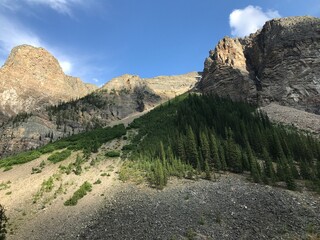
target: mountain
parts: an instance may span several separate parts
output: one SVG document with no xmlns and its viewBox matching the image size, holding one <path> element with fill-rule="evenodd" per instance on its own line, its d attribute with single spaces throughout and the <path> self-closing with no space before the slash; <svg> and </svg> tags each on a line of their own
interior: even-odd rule
<svg viewBox="0 0 320 240">
<path fill-rule="evenodd" d="M 209 57 L 205 60 L 203 77 L 199 85 L 200 89 L 205 93 L 212 92 L 222 96 L 228 96 L 234 100 L 242 100 L 259 104 L 263 106 L 274 103 L 291 107 L 320 115 L 320 19 L 313 17 L 287 17 L 289 18 L 274 19 L 265 23 L 262 29 L 251 35 L 245 38 L 232 38 L 226 37 L 219 41 L 215 49 L 210 51 Z"/>
<path fill-rule="evenodd" d="M 111 89 L 119 90 L 123 89 L 132 90 L 137 86 L 145 86 L 163 99 L 170 99 L 174 97 L 178 96 L 188 91 L 194 87 L 200 77 L 200 73 L 196 72 L 191 72 L 186 74 L 173 76 L 160 76 L 152 78 L 140 78 L 139 76 L 131 75 L 126 74 L 119 77 L 113 79 L 104 85 L 102 88 L 103 89 L 113 90 Z"/>
<path fill-rule="evenodd" d="M 94 85 L 82 83 L 81 79 L 65 75 L 58 61 L 48 51 L 43 48 L 38 48 L 28 45 L 22 45 L 13 48 L 7 60 L 0 70 L 0 115 L 3 117 L 0 121 L 7 118 L 22 112 L 28 112 L 39 109 L 46 105 L 56 104 L 61 101 L 66 101 L 82 97 L 98 88 Z"/>
<path fill-rule="evenodd" d="M 20 114 L 4 123 L 0 129 L 0 156 L 1 156 L 36 148 L 55 140 L 99 127 L 104 127 L 108 125 L 130 116 L 136 117 L 140 114 L 149 110 L 169 99 L 193 88 L 198 81 L 199 77 L 198 73 L 194 72 L 183 75 L 175 76 L 164 76 L 151 79 L 141 79 L 140 77 L 131 75 L 125 75 L 112 79 L 101 88 L 82 98 L 52 106 L 48 106 L 44 109 L 34 111 L 29 114 Z M 160 83 L 163 79 L 165 82 Z"/>
</svg>

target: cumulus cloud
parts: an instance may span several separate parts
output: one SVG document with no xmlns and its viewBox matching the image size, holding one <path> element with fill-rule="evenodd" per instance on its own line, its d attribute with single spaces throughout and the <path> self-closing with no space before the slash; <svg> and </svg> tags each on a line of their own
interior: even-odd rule
<svg viewBox="0 0 320 240">
<path fill-rule="evenodd" d="M 5 16 L 0 14 L 0 33 L 1 31 L 0 38 L 0 61 L 1 59 L 0 66 L 4 63 L 5 56 L 7 56 L 14 47 L 19 45 L 26 44 L 31 45 L 37 47 L 43 47 L 55 56 L 58 60 L 63 70 L 66 74 L 71 74 L 72 70 L 72 61 L 70 57 L 62 54 L 60 50 L 52 47 L 41 40 L 37 35 L 27 28 L 19 23 L 10 18 L 10 19 Z"/>
<path fill-rule="evenodd" d="M 278 11 L 269 10 L 265 11 L 263 11 L 261 7 L 250 5 L 243 9 L 237 9 L 233 10 L 229 17 L 229 22 L 231 29 L 231 34 L 234 36 L 239 37 L 243 37 L 255 32 L 263 26 L 265 22 L 273 18 L 277 18 L 281 17 Z"/>
</svg>

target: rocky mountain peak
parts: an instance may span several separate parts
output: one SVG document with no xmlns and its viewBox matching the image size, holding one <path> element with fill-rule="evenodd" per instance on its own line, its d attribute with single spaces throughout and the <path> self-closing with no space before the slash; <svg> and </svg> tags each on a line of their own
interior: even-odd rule
<svg viewBox="0 0 320 240">
<path fill-rule="evenodd" d="M 13 48 L 7 60 L 0 70 L 0 114 L 9 117 L 23 111 L 28 112 L 42 107 L 49 104 L 55 104 L 61 101 L 65 101 L 84 96 L 93 91 L 96 87 L 83 83 L 80 79 L 65 75 L 56 58 L 43 48 L 39 48 L 28 45 L 23 45 Z"/>
<path fill-rule="evenodd" d="M 212 92 L 224 96 L 228 96 L 235 100 L 243 100 L 260 104 L 265 105 L 273 102 L 316 113 L 320 113 L 320 34 L 320 19 L 313 17 L 290 17 L 275 19 L 266 22 L 262 29 L 251 35 L 245 38 L 234 39 L 226 37 L 219 42 L 214 50 L 209 52 L 209 56 L 206 60 L 204 66 L 204 74 L 200 86 L 203 92 Z"/>
<path fill-rule="evenodd" d="M 22 75 L 28 73 L 32 72 L 36 79 L 40 82 L 48 80 L 47 75 L 53 72 L 58 75 L 62 75 L 64 74 L 56 58 L 49 53 L 48 51 L 43 48 L 39 48 L 28 45 L 21 45 L 12 49 L 12 50 L 8 58 L 3 67 L 3 70 L 15 71 Z M 40 72 L 43 77 L 40 77 Z"/>
<path fill-rule="evenodd" d="M 110 90 L 114 90 L 118 91 L 123 89 L 131 91 L 133 91 L 134 87 L 142 85 L 142 80 L 139 76 L 135 75 L 125 74 L 118 77 L 112 79 L 104 85 L 101 89 Z"/>
<path fill-rule="evenodd" d="M 229 37 L 225 37 L 221 40 L 220 40 L 215 49 L 212 56 L 215 60 L 227 66 L 229 66 L 243 70 L 246 70 L 246 59 L 245 59 L 243 46 L 237 38 L 234 39 Z"/>
</svg>

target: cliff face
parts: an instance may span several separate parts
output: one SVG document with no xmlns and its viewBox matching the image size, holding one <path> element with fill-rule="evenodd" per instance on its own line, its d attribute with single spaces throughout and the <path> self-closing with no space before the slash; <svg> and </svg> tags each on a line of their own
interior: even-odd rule
<svg viewBox="0 0 320 240">
<path fill-rule="evenodd" d="M 264 105 L 273 102 L 303 110 L 320 114 L 320 19 L 312 17 L 291 17 L 289 18 L 276 19 L 266 22 L 262 30 L 243 39 L 232 39 L 227 37 L 219 42 L 214 51 L 211 51 L 209 56 L 205 62 L 203 78 L 200 83 L 200 88 L 204 93 L 213 92 L 225 96 L 229 96 L 235 100 L 244 100 Z"/>
<path fill-rule="evenodd" d="M 49 52 L 42 48 L 37 48 L 27 45 L 21 45 L 13 49 L 4 65 L 0 70 L 0 111 L 3 116 L 11 117 L 20 112 L 28 112 L 39 109 L 45 105 L 55 104 L 61 101 L 66 101 L 74 98 L 78 98 L 84 96 L 93 91 L 96 87 L 89 85 L 83 83 L 80 79 L 65 75 L 58 62 Z"/>
<path fill-rule="evenodd" d="M 99 126 L 105 126 L 134 114 L 148 110 L 173 97 L 192 89 L 195 85 L 199 77 L 198 73 L 190 73 L 185 75 L 175 76 L 164 76 L 151 79 L 142 79 L 137 76 L 127 74 L 113 79 L 107 83 L 100 89 L 77 100 L 64 103 L 58 106 L 52 106 L 38 111 L 34 111 L 31 115 L 18 115 L 13 119 L 4 123 L 0 130 L 0 157 L 25 150 L 36 148 L 51 141 L 78 133 Z"/>
<path fill-rule="evenodd" d="M 106 89 L 111 90 L 113 89 L 118 91 L 121 90 L 133 91 L 137 87 L 143 86 L 148 89 L 152 92 L 160 96 L 163 100 L 170 99 L 174 97 L 182 94 L 188 91 L 194 87 L 198 81 L 200 77 L 199 73 L 195 72 L 191 72 L 186 74 L 171 76 L 160 76 L 152 78 L 140 78 L 139 76 L 131 75 L 126 74 L 119 77 L 113 79 L 104 85 L 101 89 Z"/>
</svg>

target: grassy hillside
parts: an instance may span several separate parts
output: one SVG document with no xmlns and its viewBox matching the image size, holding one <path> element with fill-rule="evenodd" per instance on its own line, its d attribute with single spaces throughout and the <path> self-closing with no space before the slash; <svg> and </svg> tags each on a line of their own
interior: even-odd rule
<svg viewBox="0 0 320 240">
<path fill-rule="evenodd" d="M 314 188 L 320 189 L 320 144 L 318 140 L 309 135 L 281 125 L 272 124 L 266 116 L 257 110 L 255 106 L 244 103 L 239 103 L 209 95 L 205 96 L 193 95 L 183 95 L 157 108 L 133 122 L 129 127 L 139 129 L 139 133 L 134 139 L 129 149 L 133 149 L 132 157 L 138 164 L 138 168 L 145 172 L 147 177 L 154 185 L 162 187 L 166 184 L 167 177 L 171 175 L 186 177 L 202 176 L 209 179 L 212 177 L 212 172 L 229 171 L 240 173 L 247 171 L 251 174 L 253 181 L 274 184 L 280 181 L 284 181 L 289 189 L 296 189 L 296 180 L 301 179 L 308 180 Z"/>
<path fill-rule="evenodd" d="M 0 160 L 0 168 L 5 168 L 5 170 L 10 170 L 11 165 L 22 164 L 28 162 L 40 157 L 42 154 L 47 153 L 53 152 L 53 151 L 66 148 L 70 150 L 82 150 L 86 158 L 89 157 L 92 152 L 97 152 L 99 147 L 103 144 L 113 139 L 118 138 L 126 134 L 126 130 L 124 125 L 116 125 L 118 126 L 103 128 L 98 128 L 91 131 L 78 134 L 72 136 L 49 144 L 42 147 L 38 149 L 18 154 L 17 155 L 8 157 Z M 57 161 L 55 156 L 51 157 L 53 162 Z"/>
</svg>

